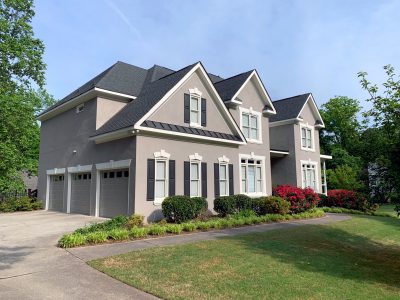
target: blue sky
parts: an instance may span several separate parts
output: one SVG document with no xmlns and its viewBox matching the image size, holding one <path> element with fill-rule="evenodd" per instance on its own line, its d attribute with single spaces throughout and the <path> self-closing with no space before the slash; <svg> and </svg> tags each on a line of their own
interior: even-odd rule
<svg viewBox="0 0 400 300">
<path fill-rule="evenodd" d="M 59 1 L 35 0 L 36 14 L 33 23 L 35 34 L 44 41 L 46 48 L 44 59 L 47 65 L 47 88 L 58 100 L 114 63 L 119 60 L 146 68 L 156 64 L 176 70 L 194 62 L 201 60 L 209 72 L 226 77 L 256 68 L 273 100 L 312 91 L 319 105 L 336 95 L 344 95 L 358 99 L 365 105 L 366 93 L 361 89 L 356 75 L 358 71 L 367 71 L 374 82 L 382 82 L 385 77 L 381 66 L 390 63 L 400 72 L 400 1 L 342 1 L 338 0 L 302 1 L 244 1 L 226 0 L 196 1 L 78 0 Z"/>
</svg>

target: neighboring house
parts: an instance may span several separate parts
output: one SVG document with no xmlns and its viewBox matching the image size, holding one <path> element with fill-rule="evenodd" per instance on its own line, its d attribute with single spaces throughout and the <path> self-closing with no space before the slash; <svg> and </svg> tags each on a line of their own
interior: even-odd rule
<svg viewBox="0 0 400 300">
<path fill-rule="evenodd" d="M 249 71 L 226 79 L 207 73 L 200 61 L 177 71 L 155 65 L 148 70 L 118 62 L 39 115 L 41 131 L 39 174 L 39 197 L 44 200 L 47 209 L 105 217 L 136 213 L 146 216 L 149 222 L 161 218 L 161 203 L 166 196 L 181 194 L 206 197 L 212 210 L 214 197 L 243 193 L 253 197 L 271 194 L 273 184 L 312 185 L 318 193 L 322 191 L 318 131 L 324 125 L 311 96 L 304 100 L 293 123 L 291 101 L 286 107 L 277 104 L 284 101 L 272 102 L 256 70 Z M 300 143 L 302 123 L 312 130 L 312 150 Z M 306 179 L 301 180 L 303 160 L 313 167 L 305 169 Z M 310 133 L 306 132 L 306 144 Z M 279 134 L 280 129 L 285 136 Z"/>
</svg>

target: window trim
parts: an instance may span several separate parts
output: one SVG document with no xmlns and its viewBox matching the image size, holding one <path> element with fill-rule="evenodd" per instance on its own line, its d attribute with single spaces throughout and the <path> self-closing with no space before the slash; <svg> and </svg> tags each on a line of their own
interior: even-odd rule
<svg viewBox="0 0 400 300">
<path fill-rule="evenodd" d="M 194 197 L 202 197 L 202 169 L 201 171 L 203 157 L 201 156 L 197 153 L 196 153 L 192 155 L 189 155 L 189 197 L 193 198 Z M 192 196 L 191 194 L 191 190 L 192 176 L 191 178 L 192 172 L 192 168 L 191 170 L 192 164 L 197 164 L 198 166 L 198 193 L 196 196 Z"/>
<path fill-rule="evenodd" d="M 230 193 L 229 186 L 230 179 L 229 176 L 229 164 L 226 162 L 220 162 L 219 165 L 219 188 L 220 196 L 229 196 L 229 191 Z M 225 179 L 221 179 L 221 166 L 225 167 Z M 227 193 L 222 193 L 221 188 L 221 181 L 224 181 L 226 186 L 226 188 L 224 192 L 226 192 Z"/>
<path fill-rule="evenodd" d="M 239 171 L 240 193 L 244 194 L 250 197 L 255 197 L 266 196 L 266 181 L 265 160 L 265 156 L 255 156 L 253 151 L 250 155 L 244 154 L 239 154 Z M 251 160 L 260 160 L 261 162 L 261 192 L 254 192 L 250 193 L 248 192 L 244 192 L 242 188 L 242 159 Z M 247 169 L 246 174 L 246 180 L 248 180 L 248 168 L 245 169 Z M 248 162 L 246 165 L 248 166 Z M 248 186 L 248 181 L 247 184 Z"/>
<path fill-rule="evenodd" d="M 307 123 L 301 123 L 299 127 L 300 127 L 300 142 L 301 150 L 312 152 L 315 152 L 315 137 L 314 126 L 312 126 Z M 308 148 L 307 145 L 306 146 L 303 146 L 303 140 L 302 131 L 304 127 L 306 130 L 306 144 L 307 144 L 307 129 L 311 131 L 311 148 Z"/>
<path fill-rule="evenodd" d="M 169 162 L 170 154 L 168 153 L 163 149 L 162 149 L 158 152 L 154 152 L 154 173 L 154 205 L 161 205 L 165 198 L 169 196 Z M 157 179 L 157 163 L 160 161 L 165 162 L 165 197 L 156 197 L 157 191 L 156 187 Z"/>
<path fill-rule="evenodd" d="M 191 127 L 200 128 L 204 127 L 200 124 L 202 124 L 201 107 L 201 99 L 202 93 L 196 88 L 192 89 L 189 89 L 189 126 Z M 191 118 L 192 112 L 192 98 L 194 98 L 197 100 L 198 106 L 197 104 L 198 110 L 196 111 L 198 115 L 198 122 L 192 122 Z"/>
<path fill-rule="evenodd" d="M 258 144 L 262 144 L 262 113 L 254 110 L 251 106 L 249 109 L 241 107 L 239 107 L 240 115 L 240 128 L 242 132 L 244 137 L 245 137 L 247 142 L 252 143 Z M 257 139 L 247 138 L 244 133 L 243 126 L 243 114 L 245 114 L 249 115 L 249 127 L 251 131 L 250 123 L 251 124 L 250 116 L 255 116 L 257 119 L 257 123 L 258 135 Z M 249 131 L 249 136 L 251 136 L 251 134 Z"/>
<path fill-rule="evenodd" d="M 315 170 L 315 187 L 314 191 L 318 193 L 319 193 L 320 188 L 319 187 L 320 182 L 319 178 L 318 165 L 319 163 L 315 161 L 307 160 L 300 160 L 301 181 L 301 183 L 302 188 L 307 188 L 304 183 L 303 166 L 304 165 L 313 165 Z"/>
</svg>

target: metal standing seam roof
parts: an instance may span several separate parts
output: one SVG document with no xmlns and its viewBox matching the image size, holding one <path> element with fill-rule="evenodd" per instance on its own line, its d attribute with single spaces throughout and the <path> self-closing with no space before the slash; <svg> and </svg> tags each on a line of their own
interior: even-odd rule
<svg viewBox="0 0 400 300">
<path fill-rule="evenodd" d="M 276 110 L 276 115 L 270 116 L 270 122 L 274 122 L 284 120 L 296 118 L 300 113 L 305 103 L 311 94 L 312 93 L 308 93 L 300 95 L 291 97 L 279 100 L 273 101 L 273 104 Z"/>
</svg>

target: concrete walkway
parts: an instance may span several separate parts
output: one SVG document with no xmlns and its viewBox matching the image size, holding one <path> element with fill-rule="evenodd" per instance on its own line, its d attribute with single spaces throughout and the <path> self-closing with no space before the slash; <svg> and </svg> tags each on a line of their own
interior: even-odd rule
<svg viewBox="0 0 400 300">
<path fill-rule="evenodd" d="M 328 214 L 324 217 L 315 219 L 291 221 L 287 222 L 263 224 L 259 225 L 228 229 L 186 234 L 156 238 L 152 238 L 134 241 L 101 245 L 73 248 L 66 250 L 71 254 L 84 261 L 88 261 L 105 257 L 126 253 L 132 251 L 136 251 L 150 248 L 168 246 L 206 240 L 211 240 L 219 238 L 266 231 L 307 225 L 318 225 L 327 224 L 333 222 L 347 220 L 351 218 L 351 216 L 339 214 Z"/>
</svg>

